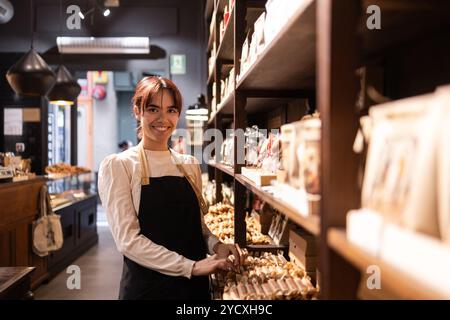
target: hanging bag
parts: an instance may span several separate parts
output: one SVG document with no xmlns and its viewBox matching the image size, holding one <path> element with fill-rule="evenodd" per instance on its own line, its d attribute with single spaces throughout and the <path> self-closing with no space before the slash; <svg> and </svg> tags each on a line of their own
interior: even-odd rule
<svg viewBox="0 0 450 320">
<path fill-rule="evenodd" d="M 49 252 L 57 250 L 61 248 L 63 244 L 63 237 L 61 224 L 59 215 L 53 213 L 51 206 L 49 193 L 46 185 L 42 185 L 40 192 L 40 216 L 33 224 L 33 233 L 32 237 L 33 241 L 33 250 L 39 257 L 47 256 Z"/>
</svg>

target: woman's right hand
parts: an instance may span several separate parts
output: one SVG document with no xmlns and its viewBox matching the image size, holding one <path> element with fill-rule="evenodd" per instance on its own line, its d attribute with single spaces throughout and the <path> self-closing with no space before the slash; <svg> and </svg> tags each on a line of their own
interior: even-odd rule
<svg viewBox="0 0 450 320">
<path fill-rule="evenodd" d="M 228 259 L 224 258 L 219 258 L 217 254 L 216 254 L 199 261 L 196 261 L 193 267 L 192 272 L 192 276 L 199 276 L 212 274 L 218 271 L 229 271 L 233 270 L 233 266 L 232 262 Z"/>
</svg>

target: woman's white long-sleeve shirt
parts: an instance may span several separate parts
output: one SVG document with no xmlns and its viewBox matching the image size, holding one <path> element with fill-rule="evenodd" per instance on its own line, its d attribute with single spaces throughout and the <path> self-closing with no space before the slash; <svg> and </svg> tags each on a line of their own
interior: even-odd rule
<svg viewBox="0 0 450 320">
<path fill-rule="evenodd" d="M 101 163 L 98 176 L 98 186 L 99 194 L 102 204 L 105 209 L 109 226 L 118 249 L 124 256 L 143 266 L 167 275 L 191 277 L 192 269 L 195 261 L 189 259 L 154 242 L 140 233 L 140 228 L 138 219 L 141 191 L 141 169 L 139 159 L 138 147 L 136 146 L 121 153 L 108 156 Z M 169 151 L 153 151 L 145 150 L 148 161 L 150 177 L 172 176 L 183 176 L 172 159 Z M 187 174 L 192 177 L 199 190 L 201 190 L 201 171 L 197 160 L 192 156 L 179 154 L 172 150 L 171 151 L 174 160 L 182 164 Z M 201 211 L 199 211 L 201 218 L 203 234 L 209 253 L 213 253 L 213 247 L 220 240 L 212 234 L 205 224 Z"/>
</svg>

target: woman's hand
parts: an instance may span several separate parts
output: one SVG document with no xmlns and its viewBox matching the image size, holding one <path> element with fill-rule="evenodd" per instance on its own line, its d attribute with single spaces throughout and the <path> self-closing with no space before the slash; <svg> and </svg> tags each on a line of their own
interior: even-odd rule
<svg viewBox="0 0 450 320">
<path fill-rule="evenodd" d="M 212 274 L 218 271 L 230 271 L 233 269 L 233 265 L 230 260 L 225 258 L 221 258 L 216 254 L 199 261 L 195 262 L 191 273 L 193 277 L 194 276 L 199 276 Z"/>
<path fill-rule="evenodd" d="M 225 258 L 226 260 L 231 254 L 233 258 L 231 259 L 234 263 L 234 270 L 238 272 L 239 272 L 240 268 L 244 263 L 245 259 L 245 255 L 241 249 L 238 244 L 227 244 L 219 242 L 215 245 L 214 250 L 219 258 Z M 230 259 L 227 260 L 230 261 Z"/>
</svg>

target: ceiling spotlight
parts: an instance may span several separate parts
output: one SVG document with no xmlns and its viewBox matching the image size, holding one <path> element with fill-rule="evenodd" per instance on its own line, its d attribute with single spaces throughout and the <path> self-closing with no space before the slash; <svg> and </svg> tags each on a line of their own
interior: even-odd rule
<svg viewBox="0 0 450 320">
<path fill-rule="evenodd" d="M 197 102 L 193 105 L 189 106 L 187 110 L 186 111 L 186 119 L 191 120 L 204 121 L 208 120 L 208 110 L 207 106 L 205 102 L 205 98 L 203 94 L 199 94 L 197 98 Z"/>
<path fill-rule="evenodd" d="M 106 17 L 110 15 L 110 11 L 111 10 L 107 9 L 103 11 L 103 15 Z"/>
<path fill-rule="evenodd" d="M 85 18 L 85 17 L 94 12 L 95 8 L 96 7 L 94 7 L 90 9 L 83 14 L 80 9 L 80 12 L 79 10 L 79 14 L 78 12 L 80 18 L 84 20 Z"/>
<path fill-rule="evenodd" d="M 188 114 L 184 117 L 188 120 L 197 121 L 206 121 L 208 120 L 208 116 L 204 115 L 188 115 Z"/>
</svg>

